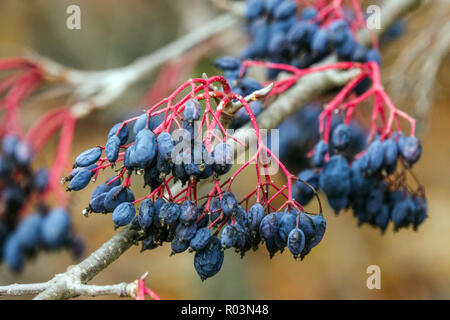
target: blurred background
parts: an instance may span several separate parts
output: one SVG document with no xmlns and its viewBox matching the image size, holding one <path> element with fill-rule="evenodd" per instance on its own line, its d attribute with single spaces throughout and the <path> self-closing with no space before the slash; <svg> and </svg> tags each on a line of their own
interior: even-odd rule
<svg viewBox="0 0 450 320">
<path fill-rule="evenodd" d="M 200 280 L 193 267 L 193 254 L 185 253 L 169 257 L 170 244 L 141 254 L 139 247 L 133 247 L 93 280 L 91 284 L 108 284 L 133 281 L 148 271 L 147 284 L 164 299 L 450 299 L 450 171 L 448 167 L 450 156 L 450 78 L 450 56 L 447 51 L 442 57 L 436 76 L 435 95 L 430 106 L 421 113 L 404 102 L 413 94 L 407 90 L 392 92 L 394 101 L 399 107 L 419 116 L 420 130 L 424 153 L 415 170 L 426 190 L 430 218 L 415 232 L 409 229 L 394 234 L 391 229 L 382 237 L 378 231 L 367 226 L 358 228 L 356 220 L 349 211 L 335 216 L 329 207 L 324 208 L 327 219 L 327 231 L 321 244 L 301 262 L 294 260 L 289 253 L 277 254 L 271 261 L 266 250 L 249 251 L 243 259 L 230 250 L 226 251 L 223 267 L 217 275 L 204 282 Z M 0 57 L 23 55 L 31 50 L 74 68 L 95 70 L 123 66 L 209 21 L 220 13 L 208 0 L 141 0 L 53 1 L 45 0 L 25 1 L 1 0 L 0 5 Z M 146 79 L 137 84 L 106 110 L 96 112 L 78 122 L 71 159 L 84 150 L 98 144 L 104 144 L 107 131 L 115 123 L 143 110 L 142 99 L 155 82 L 157 71 Z M 86 240 L 86 254 L 91 253 L 115 233 L 110 215 L 91 215 L 87 220 L 81 214 L 95 185 L 91 184 L 85 190 L 72 194 L 71 207 L 75 228 Z M 35 260 L 28 261 L 22 274 L 16 275 L 0 265 L 0 285 L 48 281 L 55 273 L 64 272 L 69 265 L 76 263 L 66 251 L 51 253 L 40 253 Z M 216 71 L 212 65 L 215 57 L 227 54 L 237 54 L 246 44 L 245 33 L 237 26 L 218 36 L 211 45 L 211 49 L 197 55 L 195 61 L 184 70 L 186 77 L 200 76 L 204 72 L 212 76 Z M 408 20 L 405 33 L 398 39 L 382 47 L 388 94 L 396 74 L 396 60 L 415 39 L 429 19 L 427 6 Z M 66 25 L 66 9 L 71 3 L 81 6 L 82 30 L 67 30 Z M 24 106 L 21 116 L 23 123 L 30 124 L 44 111 L 54 106 L 37 102 Z M 381 269 L 381 290 L 369 290 L 366 286 L 366 270 L 369 265 L 378 265 Z M 41 155 L 41 163 L 51 163 L 55 144 L 49 143 L 45 154 Z M 234 193 L 244 193 L 245 185 Z M 175 84 L 181 84 L 185 79 L 178 79 Z M 56 106 L 65 101 L 54 101 Z"/>
</svg>

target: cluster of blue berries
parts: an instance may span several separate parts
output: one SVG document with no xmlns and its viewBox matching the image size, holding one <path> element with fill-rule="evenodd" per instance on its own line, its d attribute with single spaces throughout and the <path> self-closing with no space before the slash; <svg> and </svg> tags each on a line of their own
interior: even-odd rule
<svg viewBox="0 0 450 320">
<path fill-rule="evenodd" d="M 297 2 L 292 0 L 247 0 L 245 16 L 248 22 L 248 32 L 252 41 L 240 56 L 244 59 L 250 59 L 267 60 L 273 62 L 293 65 L 298 68 L 305 68 L 321 60 L 334 51 L 340 59 L 347 61 L 363 62 L 374 61 L 381 65 L 380 52 L 376 49 L 370 49 L 357 42 L 346 19 L 338 19 L 325 26 L 320 25 L 321 21 L 317 21 L 318 10 L 313 7 L 307 7 L 299 14 Z M 267 79 L 274 79 L 278 76 L 279 70 L 269 69 L 267 73 Z M 368 84 L 359 86 L 358 90 L 363 90 Z"/>
<path fill-rule="evenodd" d="M 392 220 L 395 231 L 412 225 L 415 230 L 427 218 L 427 205 L 423 190 L 420 186 L 417 190 L 412 190 L 406 183 L 406 174 L 419 159 L 422 152 L 422 147 L 419 139 L 414 136 L 407 136 L 397 131 L 388 138 L 381 140 L 378 136 L 371 142 L 363 155 L 355 159 L 349 160 L 341 154 L 352 144 L 352 135 L 349 127 L 342 123 L 334 129 L 329 144 L 322 140 L 316 144 L 312 163 L 315 170 L 307 169 L 300 172 L 298 177 L 312 185 L 315 189 L 320 189 L 326 194 L 329 204 L 337 214 L 343 209 L 351 208 L 360 225 L 365 223 L 377 227 L 384 232 Z M 304 206 L 312 199 L 311 191 L 298 183 L 294 192 L 296 200 Z"/>
<path fill-rule="evenodd" d="M 71 250 L 74 256 L 78 258 L 83 254 L 84 244 L 81 238 L 73 234 L 70 216 L 65 208 L 56 208 L 50 209 L 45 202 L 41 200 L 41 196 L 48 186 L 48 172 L 45 167 L 34 172 L 31 166 L 34 155 L 32 148 L 27 142 L 12 134 L 8 134 L 3 137 L 1 142 L 0 169 L 0 194 L 2 205 L 0 216 L 0 257 L 8 268 L 13 271 L 18 272 L 24 268 L 25 259 L 35 256 L 40 249 L 57 249 L 65 247 Z M 28 202 L 33 201 L 34 197 L 38 199 L 35 211 L 24 215 L 24 210 Z"/>
<path fill-rule="evenodd" d="M 279 158 L 294 172 L 311 167 L 310 160 L 307 155 L 314 147 L 316 143 L 320 140 L 319 127 L 319 116 L 323 109 L 322 105 L 318 103 L 312 103 L 304 106 L 292 116 L 283 121 L 278 128 L 279 142 L 278 148 L 279 150 Z M 350 161 L 357 154 L 365 148 L 367 141 L 367 133 L 364 127 L 356 120 L 352 120 L 349 125 L 349 133 L 351 137 L 351 142 L 345 149 L 340 151 L 343 156 Z M 345 121 L 339 116 L 333 114 L 330 131 L 332 135 L 334 130 Z M 336 149 L 331 145 L 331 151 Z M 330 145 L 334 142 L 330 140 Z"/>
<path fill-rule="evenodd" d="M 171 174 L 175 181 L 179 180 L 184 184 L 192 179 L 202 180 L 214 175 L 219 176 L 228 172 L 231 168 L 234 155 L 232 147 L 228 144 L 222 143 L 217 144 L 212 152 L 208 152 L 203 142 L 196 138 L 197 134 L 193 124 L 201 118 L 201 104 L 195 98 L 186 102 L 180 137 L 176 142 L 169 132 L 162 132 L 156 136 L 153 131 L 158 125 L 153 123 L 154 118 L 144 113 L 135 121 L 133 128 L 134 138 L 129 140 L 129 130 L 126 124 L 119 123 L 111 128 L 104 150 L 107 160 L 114 165 L 119 159 L 121 149 L 125 149 L 123 157 L 123 168 L 129 176 L 134 172 L 144 174 L 144 183 L 154 190 L 162 185 Z M 93 193 L 88 211 L 99 213 L 112 212 L 120 202 L 134 202 L 134 195 L 129 188 L 122 185 L 119 177 L 115 176 L 96 188 Z M 65 182 L 69 182 L 67 189 L 77 191 L 84 189 L 88 185 L 99 168 L 97 163 L 101 158 L 103 151 L 103 147 L 94 147 L 83 152 L 75 159 L 74 170 L 65 178 Z"/>
<path fill-rule="evenodd" d="M 248 212 L 239 204 L 232 192 L 224 192 L 221 199 L 217 197 L 212 199 L 208 211 L 204 205 L 198 207 L 193 201 L 187 200 L 179 204 L 158 198 L 154 202 L 150 199 L 146 199 L 140 204 L 138 213 L 132 220 L 132 227 L 141 231 L 142 251 L 154 249 L 166 242 L 171 242 L 171 255 L 186 251 L 195 252 L 194 261 L 194 266 L 201 279 L 204 280 L 218 273 L 221 268 L 224 257 L 224 250 L 232 248 L 243 257 L 247 251 L 252 249 L 256 251 L 263 240 L 271 257 L 278 251 L 282 252 L 286 246 L 296 259 L 299 255 L 302 259 L 322 240 L 326 227 L 326 223 L 322 215 L 312 215 L 292 209 L 278 212 L 265 214 L 265 210 L 261 204 L 257 203 L 250 207 Z"/>
<path fill-rule="evenodd" d="M 129 226 L 139 231 L 139 240 L 142 244 L 142 251 L 154 249 L 166 242 L 171 242 L 172 255 L 189 250 L 195 251 L 194 266 L 202 280 L 215 275 L 221 268 L 224 257 L 224 249 L 233 248 L 243 257 L 248 250 L 256 250 L 263 240 L 271 256 L 287 247 L 295 257 L 303 257 L 320 242 L 325 232 L 326 222 L 321 214 L 313 215 L 292 209 L 271 213 L 267 212 L 261 204 L 257 203 L 250 207 L 248 212 L 240 205 L 233 193 L 226 192 L 200 205 L 191 200 L 169 201 L 157 196 L 151 197 L 136 202 L 133 192 L 126 183 L 122 184 L 123 176 L 114 176 L 94 189 L 87 212 L 107 213 L 112 211 L 112 219 L 115 227 Z M 199 120 L 201 113 L 200 104 L 195 100 L 190 100 L 186 103 L 182 127 L 190 136 L 189 143 L 194 153 L 187 153 L 188 160 L 193 160 L 196 150 L 200 150 L 203 155 L 201 164 L 196 161 L 178 162 L 178 155 L 174 150 L 182 140 L 175 141 L 170 134 L 163 132 L 156 137 L 152 130 L 152 118 L 144 114 L 135 121 L 133 129 L 135 136 L 133 143 L 130 143 L 127 125 L 117 124 L 111 130 L 104 150 L 110 163 L 118 162 L 122 154 L 124 165 L 119 171 L 125 170 L 128 175 L 144 170 L 144 181 L 153 190 L 167 181 L 166 176 L 172 174 L 174 178 L 185 182 L 224 174 L 230 170 L 234 155 L 232 147 L 225 143 L 218 143 L 211 153 L 206 152 L 205 146 L 196 138 L 193 123 Z M 73 171 L 66 179 L 69 183 L 68 190 L 80 190 L 88 185 L 102 160 L 103 147 L 97 147 L 85 151 L 76 158 Z M 179 154 L 184 160 L 187 154 Z M 139 202 L 138 209 L 134 206 Z M 124 153 L 119 149 L 126 149 Z"/>
</svg>

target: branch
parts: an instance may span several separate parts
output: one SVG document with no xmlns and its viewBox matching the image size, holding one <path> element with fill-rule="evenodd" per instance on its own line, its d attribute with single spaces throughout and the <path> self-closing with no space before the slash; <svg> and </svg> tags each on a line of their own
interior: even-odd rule
<svg viewBox="0 0 450 320">
<path fill-rule="evenodd" d="M 67 272 L 57 275 L 49 281 L 49 285 L 47 289 L 34 298 L 37 299 L 65 299 L 74 297 L 81 294 L 77 289 L 84 290 L 91 289 L 90 292 L 94 292 L 92 286 L 84 287 L 79 285 L 85 284 L 113 262 L 129 248 L 135 242 L 138 235 L 137 231 L 126 228 L 118 233 L 106 242 L 98 249 L 79 264 L 74 266 L 69 267 Z"/>
<path fill-rule="evenodd" d="M 78 118 L 86 116 L 94 110 L 100 108 L 104 108 L 122 95 L 131 85 L 140 80 L 160 65 L 168 61 L 181 56 L 187 51 L 193 48 L 220 32 L 228 29 L 237 23 L 238 18 L 228 13 L 226 13 L 203 25 L 199 28 L 146 56 L 139 58 L 130 64 L 124 67 L 98 71 L 84 71 L 69 68 L 47 58 L 34 54 L 32 58 L 36 61 L 43 71 L 45 79 L 51 82 L 61 82 L 69 85 L 73 88 L 76 101 L 72 107 L 74 115 Z"/>
<path fill-rule="evenodd" d="M 0 295 L 8 295 L 17 296 L 28 295 L 37 294 L 47 289 L 49 284 L 49 282 L 44 282 L 46 283 L 26 284 L 13 284 L 6 286 L 4 286 L 0 287 Z"/>
<path fill-rule="evenodd" d="M 450 22 L 448 22 L 448 16 L 450 12 L 450 7 L 448 1 L 442 0 L 436 0 L 429 4 L 430 13 L 426 20 L 426 23 L 421 26 L 417 34 L 414 34 L 414 38 L 407 42 L 399 55 L 393 64 L 388 70 L 387 83 L 393 96 L 404 104 L 414 108 L 415 117 L 421 119 L 419 129 L 424 130 L 423 126 L 427 123 L 426 119 L 432 105 L 435 93 L 435 86 L 437 79 L 437 74 L 444 59 L 450 50 Z"/>
<path fill-rule="evenodd" d="M 127 227 L 125 227 L 78 265 L 70 267 L 67 272 L 57 275 L 47 283 L 31 285 L 11 285 L 15 286 L 23 286 L 22 291 L 29 293 L 36 293 L 46 285 L 46 289 L 39 294 L 34 299 L 65 299 L 75 297 L 81 294 L 97 293 L 118 294 L 134 292 L 130 284 L 127 286 L 123 284 L 101 287 L 84 285 L 124 253 L 139 238 L 140 233 Z M 285 117 L 293 113 L 310 100 L 332 88 L 343 85 L 358 74 L 358 70 L 352 70 L 341 72 L 329 70 L 305 76 L 288 91 L 281 96 L 268 108 L 259 115 L 257 119 L 260 127 L 268 129 L 276 127 Z M 382 13 L 383 31 L 397 19 L 416 7 L 422 1 L 418 0 L 390 0 L 383 9 Z M 250 126 L 246 126 L 235 132 L 235 137 L 242 139 L 247 135 L 252 136 Z M 6 287 L 0 287 L 0 293 L 11 294 L 11 286 Z M 370 43 L 370 37 L 361 35 L 363 43 Z M 336 58 L 332 56 L 324 60 L 323 63 L 328 63 Z M 19 294 L 18 290 L 13 292 Z"/>
<path fill-rule="evenodd" d="M 227 105 L 219 104 L 217 107 L 218 110 L 222 108 L 224 109 L 221 114 L 219 120 L 225 129 L 230 125 L 235 113 L 243 106 L 242 102 L 238 101 L 236 102 L 231 102 Z M 252 93 L 244 98 L 248 102 L 264 99 L 270 93 L 274 86 L 274 84 L 272 83 L 267 86 L 259 90 L 257 90 Z"/>
</svg>

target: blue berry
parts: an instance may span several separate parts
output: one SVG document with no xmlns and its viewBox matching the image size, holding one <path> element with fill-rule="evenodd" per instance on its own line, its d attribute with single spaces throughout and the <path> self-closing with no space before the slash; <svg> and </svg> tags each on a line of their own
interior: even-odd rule
<svg viewBox="0 0 450 320">
<path fill-rule="evenodd" d="M 304 20 L 309 20 L 313 19 L 317 16 L 318 12 L 316 8 L 314 7 L 305 7 L 302 12 L 301 15 L 301 19 Z"/>
<path fill-rule="evenodd" d="M 254 20 L 261 16 L 264 12 L 264 2 L 260 0 L 246 0 L 246 6 L 244 15 L 247 20 Z"/>
<path fill-rule="evenodd" d="M 323 216 L 324 215 L 312 215 L 311 218 L 314 224 L 315 228 L 315 234 L 314 238 L 310 241 L 310 247 L 312 248 L 316 246 L 323 238 L 324 234 L 326 230 L 326 221 Z"/>
<path fill-rule="evenodd" d="M 84 169 L 79 170 L 76 175 L 72 178 L 68 187 L 69 192 L 71 190 L 78 191 L 84 189 L 89 183 L 91 179 L 92 175 L 91 171 L 88 169 L 82 168 Z"/>
<path fill-rule="evenodd" d="M 398 156 L 398 148 L 396 142 L 392 139 L 387 139 L 382 142 L 382 143 L 384 155 L 383 162 L 384 167 L 385 167 L 389 174 L 394 172 L 396 167 Z"/>
<path fill-rule="evenodd" d="M 327 196 L 327 199 L 330 206 L 334 209 L 335 213 L 336 214 L 337 214 L 343 209 L 347 207 L 348 203 L 348 199 L 347 195 L 336 195 L 334 196 Z"/>
<path fill-rule="evenodd" d="M 352 54 L 351 60 L 356 62 L 360 62 L 362 63 L 366 62 L 367 56 L 367 52 L 368 52 L 367 48 L 363 45 L 359 43 L 357 43 Z"/>
<path fill-rule="evenodd" d="M 346 60 L 350 60 L 357 44 L 350 32 L 347 32 L 347 34 L 344 39 L 342 43 L 340 43 L 335 46 L 336 52 L 338 54 L 339 58 Z"/>
<path fill-rule="evenodd" d="M 52 248 L 56 248 L 60 247 L 65 244 L 68 238 L 71 226 L 71 222 L 69 214 L 66 209 L 62 208 L 55 208 L 50 211 L 44 218 L 41 225 L 41 238 L 43 242 L 47 247 Z"/>
<path fill-rule="evenodd" d="M 20 141 L 19 137 L 13 134 L 6 134 L 2 139 L 2 153 L 8 157 L 13 159 L 16 147 L 16 146 Z"/>
<path fill-rule="evenodd" d="M 106 196 L 107 196 L 107 192 L 104 192 L 104 193 L 96 195 L 95 197 L 91 197 L 91 199 L 89 205 L 89 210 L 96 213 L 103 213 L 107 212 L 107 211 L 104 204 Z"/>
<path fill-rule="evenodd" d="M 116 162 L 117 161 L 120 149 L 120 140 L 118 136 L 114 135 L 112 137 L 108 139 L 106 144 L 105 147 L 105 153 L 108 160 L 112 163 Z"/>
<path fill-rule="evenodd" d="M 172 202 L 168 202 L 168 203 L 163 204 L 160 210 L 159 215 L 159 219 L 161 224 L 173 225 L 178 219 L 180 215 L 180 208 L 178 204 Z"/>
<path fill-rule="evenodd" d="M 161 208 L 166 202 L 164 199 L 160 198 L 159 198 L 155 200 L 154 205 L 154 212 L 153 223 L 154 227 L 159 228 L 161 227 L 160 219 L 159 217 Z"/>
<path fill-rule="evenodd" d="M 334 45 L 339 45 L 341 44 L 350 36 L 349 33 L 350 32 L 348 24 L 345 20 L 341 19 L 337 19 L 331 23 L 328 29 L 328 31 L 329 35 L 328 35 L 330 42 Z"/>
<path fill-rule="evenodd" d="M 215 64 L 219 69 L 226 70 L 235 70 L 239 71 L 241 67 L 241 60 L 238 58 L 231 56 L 224 56 L 217 59 L 216 58 Z"/>
<path fill-rule="evenodd" d="M 319 55 L 326 55 L 328 52 L 328 32 L 324 29 L 320 28 L 314 35 L 312 38 L 311 46 L 311 50 Z"/>
<path fill-rule="evenodd" d="M 380 209 L 380 210 L 376 215 L 374 219 L 375 225 L 379 227 L 382 233 L 385 231 L 389 223 L 390 219 L 389 205 L 383 204 Z"/>
<path fill-rule="evenodd" d="M 326 193 L 328 197 L 345 197 L 349 194 L 350 190 L 350 172 L 347 161 L 342 155 L 336 155 L 331 157 L 329 161 L 325 165 L 320 175 L 319 180 L 319 185 L 322 190 Z"/>
<path fill-rule="evenodd" d="M 366 212 L 370 215 L 368 216 L 373 216 L 378 212 L 379 212 L 383 204 L 384 198 L 385 187 L 387 187 L 383 184 L 381 183 L 376 186 L 377 187 L 372 188 L 367 197 L 366 202 Z"/>
<path fill-rule="evenodd" d="M 48 181 L 49 173 L 47 169 L 45 168 L 41 168 L 34 174 L 33 179 L 33 186 L 36 190 L 41 192 L 45 190 L 46 189 L 48 185 Z"/>
<path fill-rule="evenodd" d="M 133 132 L 136 137 L 140 131 L 145 128 L 152 130 L 154 130 L 158 125 L 154 118 L 150 116 L 147 113 L 143 113 L 135 122 L 133 128 Z"/>
<path fill-rule="evenodd" d="M 412 220 L 414 230 L 417 230 L 417 227 L 424 222 L 424 221 L 427 217 L 427 203 L 425 198 L 421 197 L 415 197 L 413 200 L 413 211 L 414 215 L 413 222 Z"/>
<path fill-rule="evenodd" d="M 197 229 L 197 225 L 194 223 L 186 225 L 181 223 L 179 224 L 178 224 L 175 231 L 175 235 L 178 240 L 189 242 L 195 236 Z"/>
<path fill-rule="evenodd" d="M 33 158 L 33 153 L 32 148 L 27 142 L 23 141 L 20 141 L 16 143 L 14 151 L 14 159 L 17 163 L 18 165 L 22 166 L 26 166 L 30 164 Z"/>
<path fill-rule="evenodd" d="M 111 189 L 107 193 L 104 200 L 104 207 L 107 212 L 112 212 L 120 203 L 127 202 L 133 202 L 135 199 L 133 193 L 129 188 L 125 188 L 121 186 L 116 186 Z"/>
<path fill-rule="evenodd" d="M 305 236 L 302 230 L 298 228 L 294 228 L 289 234 L 288 236 L 287 245 L 290 251 L 293 255 L 295 259 L 296 259 L 298 255 L 300 255 L 303 250 L 305 246 L 306 240 Z"/>
<path fill-rule="evenodd" d="M 166 132 L 163 132 L 158 135 L 157 139 L 158 147 L 158 153 L 163 159 L 167 160 L 171 159 L 173 148 L 174 150 L 174 142 L 170 134 Z"/>
<path fill-rule="evenodd" d="M 370 145 L 367 151 L 368 165 L 366 172 L 369 174 L 373 174 L 379 171 L 381 168 L 383 164 L 384 156 L 382 143 L 378 140 L 374 140 Z"/>
<path fill-rule="evenodd" d="M 349 126 L 345 125 L 346 124 L 341 123 L 333 130 L 332 137 L 332 143 L 333 147 L 340 151 L 342 151 L 349 147 L 350 143 L 351 145 L 352 139 L 351 132 Z"/>
<path fill-rule="evenodd" d="M 397 231 L 402 227 L 405 226 L 405 222 L 406 222 L 411 209 L 410 204 L 407 199 L 406 200 L 397 202 L 392 209 L 391 218 L 394 224 L 394 230 Z"/>
<path fill-rule="evenodd" d="M 41 226 L 43 219 L 41 213 L 31 213 L 22 220 L 16 228 L 15 233 L 16 240 L 19 244 L 20 248 L 24 250 L 31 250 L 37 247 L 39 243 L 40 239 L 40 232 Z"/>
<path fill-rule="evenodd" d="M 419 160 L 422 153 L 422 146 L 420 141 L 417 137 L 413 136 L 409 137 L 401 136 L 399 140 L 398 141 L 398 145 L 400 153 L 403 158 L 407 163 L 411 165 L 415 163 Z"/>
<path fill-rule="evenodd" d="M 248 221 L 247 213 L 243 207 L 239 205 L 233 213 L 235 219 L 237 223 L 238 224 L 243 227 L 247 227 L 247 219 Z M 231 224 L 231 219 L 229 221 Z M 236 226 L 236 223 L 235 224 Z"/>
<path fill-rule="evenodd" d="M 229 248 L 234 246 L 237 240 L 237 231 L 234 226 L 230 225 L 226 225 L 222 230 L 220 238 L 221 246 L 225 249 Z"/>
<path fill-rule="evenodd" d="M 154 235 L 152 234 L 148 234 L 142 241 L 142 245 L 141 252 L 145 251 L 146 250 L 151 250 L 156 248 L 159 246 L 155 243 L 154 239 Z"/>
<path fill-rule="evenodd" d="M 194 202 L 189 200 L 186 200 L 181 204 L 180 209 L 180 220 L 183 224 L 188 225 L 196 221 L 197 215 L 197 209 Z"/>
<path fill-rule="evenodd" d="M 306 46 L 308 38 L 308 34 L 310 30 L 310 24 L 305 22 L 300 21 L 295 24 L 290 30 L 287 35 L 288 40 L 291 45 L 295 45 L 301 47 Z"/>
<path fill-rule="evenodd" d="M 312 161 L 313 161 L 313 166 L 319 168 L 323 166 L 325 162 L 325 157 L 329 150 L 328 145 L 325 141 L 321 140 L 316 144 L 316 145 Z"/>
<path fill-rule="evenodd" d="M 124 157 L 124 166 L 125 166 L 127 170 L 133 170 L 136 165 L 134 146 L 134 144 L 126 149 Z"/>
<path fill-rule="evenodd" d="M 281 57 L 288 53 L 288 43 L 287 38 L 284 33 L 280 32 L 276 32 L 272 37 L 270 37 L 267 48 L 269 55 L 276 57 Z"/>
<path fill-rule="evenodd" d="M 254 79 L 253 78 L 245 77 L 240 80 L 239 85 L 242 91 L 244 96 L 245 96 L 249 95 L 255 91 L 262 89 L 263 87 L 261 83 Z"/>
<path fill-rule="evenodd" d="M 279 251 L 280 249 L 276 243 L 273 237 L 271 238 L 267 238 L 265 242 L 266 248 L 269 253 L 270 258 L 272 258 L 275 254 L 275 253 Z"/>
<path fill-rule="evenodd" d="M 236 198 L 233 193 L 229 192 L 225 192 L 222 197 L 221 202 L 221 207 L 223 211 L 226 216 L 230 216 L 234 214 L 236 209 L 237 209 L 238 203 Z"/>
<path fill-rule="evenodd" d="M 15 272 L 19 272 L 23 269 L 24 261 L 24 256 L 16 239 L 14 235 L 10 235 L 6 240 L 4 245 L 3 252 L 3 260 L 9 269 Z"/>
<path fill-rule="evenodd" d="M 156 143 L 155 136 L 151 130 L 144 128 L 137 134 L 134 146 L 134 160 L 136 164 L 139 168 L 144 168 L 151 164 L 155 160 L 156 152 Z"/>
<path fill-rule="evenodd" d="M 297 9 L 297 3 L 294 1 L 286 0 L 283 2 L 278 6 L 276 8 L 273 15 L 275 19 L 280 20 L 286 19 L 294 15 Z"/>
<path fill-rule="evenodd" d="M 184 120 L 187 121 L 197 121 L 200 119 L 201 113 L 201 106 L 197 99 L 191 99 L 186 102 L 184 112 Z"/>
<path fill-rule="evenodd" d="M 363 173 L 367 167 L 364 163 L 367 157 L 362 157 L 357 159 L 352 163 L 351 170 L 351 188 L 352 192 L 356 195 L 365 195 L 369 193 L 375 181 L 375 176 L 370 176 L 366 177 Z"/>
<path fill-rule="evenodd" d="M 94 190 L 92 194 L 91 198 L 93 198 L 110 190 L 114 187 L 119 186 L 121 185 L 121 181 L 120 178 L 115 179 L 116 177 L 117 176 L 112 176 L 104 183 L 97 186 Z M 113 181 L 111 180 L 116 179 Z"/>
<path fill-rule="evenodd" d="M 114 224 L 115 227 L 119 227 L 127 225 L 131 223 L 134 218 L 136 214 L 136 210 L 132 202 L 122 202 L 115 208 L 113 212 L 112 217 Z"/>
<path fill-rule="evenodd" d="M 213 276 L 219 272 L 223 264 L 224 254 L 221 248 L 220 240 L 216 237 L 210 237 L 207 245 L 203 249 L 196 251 L 194 259 L 194 266 L 197 272 L 202 280 L 206 280 L 208 278 Z"/>
<path fill-rule="evenodd" d="M 263 1 L 260 1 L 264 3 L 264 7 L 265 11 L 271 14 L 273 14 L 275 10 L 284 0 L 267 0 Z"/>
<path fill-rule="evenodd" d="M 307 205 L 311 200 L 314 195 L 314 191 L 311 188 L 301 181 L 296 181 L 293 188 L 293 195 L 296 201 L 303 205 Z M 299 178 L 312 186 L 316 191 L 318 187 L 319 177 L 315 171 L 309 169 L 305 169 L 298 174 L 298 178 Z"/>
<path fill-rule="evenodd" d="M 177 238 L 174 238 L 171 243 L 171 247 L 172 251 L 171 255 L 172 255 L 183 252 L 187 250 L 189 246 L 189 241 L 183 241 Z"/>
<path fill-rule="evenodd" d="M 86 167 L 95 163 L 100 159 L 102 153 L 102 149 L 98 147 L 94 148 L 92 148 L 87 150 L 83 152 L 79 155 L 78 156 L 75 161 L 75 166 L 78 167 Z"/>
<path fill-rule="evenodd" d="M 262 239 L 266 240 L 274 236 L 274 234 L 278 232 L 279 228 L 279 224 L 276 213 L 271 213 L 267 215 L 262 219 L 259 229 L 259 232 Z"/>
<path fill-rule="evenodd" d="M 119 137 L 121 146 L 122 145 L 124 145 L 127 143 L 129 135 L 129 131 L 127 125 L 124 125 L 121 129 L 122 123 L 117 123 L 117 124 L 113 126 L 110 130 L 108 134 L 108 139 L 110 139 L 113 135 L 117 135 Z M 117 134 L 117 132 L 120 128 L 120 130 Z"/>
<path fill-rule="evenodd" d="M 290 212 L 286 213 L 280 218 L 279 223 L 279 234 L 281 238 L 283 241 L 287 241 L 288 236 L 291 231 L 296 227 L 297 223 L 297 214 L 293 212 L 295 211 Z"/>
<path fill-rule="evenodd" d="M 367 51 L 365 60 L 368 62 L 372 61 L 376 62 L 380 67 L 381 65 L 381 57 L 380 53 L 377 49 L 373 48 Z"/>
<path fill-rule="evenodd" d="M 209 229 L 205 227 L 198 229 L 195 235 L 191 240 L 190 243 L 190 247 L 195 251 L 202 250 L 208 243 L 211 236 Z"/>
<path fill-rule="evenodd" d="M 141 228 L 145 230 L 149 228 L 153 223 L 154 211 L 153 201 L 150 199 L 145 199 L 140 203 L 137 219 L 137 221 L 140 227 Z"/>
<path fill-rule="evenodd" d="M 262 220 L 264 217 L 264 210 L 263 206 L 259 203 L 255 203 L 252 207 L 250 207 L 248 215 L 248 227 L 250 231 L 258 231 L 260 225 Z"/>
</svg>

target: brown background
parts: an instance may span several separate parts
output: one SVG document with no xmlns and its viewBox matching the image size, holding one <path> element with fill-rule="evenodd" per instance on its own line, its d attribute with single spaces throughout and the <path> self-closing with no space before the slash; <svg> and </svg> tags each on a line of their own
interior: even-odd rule
<svg viewBox="0 0 450 320">
<path fill-rule="evenodd" d="M 128 250 L 122 257 L 94 279 L 93 284 L 107 284 L 132 281 L 148 270 L 148 285 L 164 299 L 437 299 L 450 299 L 450 171 L 448 167 L 450 156 L 449 128 L 450 124 L 450 90 L 450 61 L 448 55 L 438 74 L 440 84 L 426 131 L 422 133 L 424 154 L 415 170 L 426 188 L 430 217 L 418 232 L 403 230 L 395 235 L 390 229 L 385 236 L 366 226 L 358 229 L 351 213 L 346 211 L 336 218 L 326 206 L 328 228 L 322 243 L 302 262 L 294 261 L 289 253 L 278 254 L 270 261 L 266 251 L 251 252 L 242 260 L 230 250 L 226 252 L 224 265 L 218 275 L 202 283 L 193 268 L 193 255 L 186 253 L 169 257 L 170 248 L 166 245 L 153 251 L 140 254 L 137 247 Z M 172 40 L 217 14 L 207 1 L 166 1 L 162 0 L 142 1 L 135 0 L 119 1 L 24 1 L 2 0 L 0 4 L 0 56 L 21 55 L 29 48 L 65 64 L 84 69 L 101 69 L 124 65 Z M 106 111 L 98 112 L 79 122 L 72 152 L 72 159 L 83 150 L 97 144 L 104 144 L 106 131 L 114 123 L 136 111 L 139 99 L 152 82 L 151 78 L 139 84 Z M 72 195 L 72 211 L 75 229 L 87 239 L 87 252 L 91 252 L 114 234 L 110 216 L 97 215 L 85 220 L 81 213 L 94 186 L 90 185 L 86 190 Z M 0 284 L 45 281 L 74 263 L 66 251 L 41 255 L 33 261 L 29 261 L 22 275 L 16 276 L 0 265 Z M 66 6 L 73 3 L 81 5 L 82 14 L 82 30 L 70 31 L 65 28 Z M 411 30 L 398 41 L 384 48 L 385 66 L 416 35 Z M 380 265 L 382 274 L 381 290 L 368 290 L 366 286 L 366 268 L 370 265 Z M 24 124 L 32 123 L 50 105 L 27 105 L 22 114 Z M 210 61 L 204 61 L 193 72 L 198 75 L 207 70 L 211 73 Z M 40 160 L 44 163 L 53 160 L 52 143 Z M 237 48 L 226 48 L 222 53 L 237 53 Z"/>
</svg>

